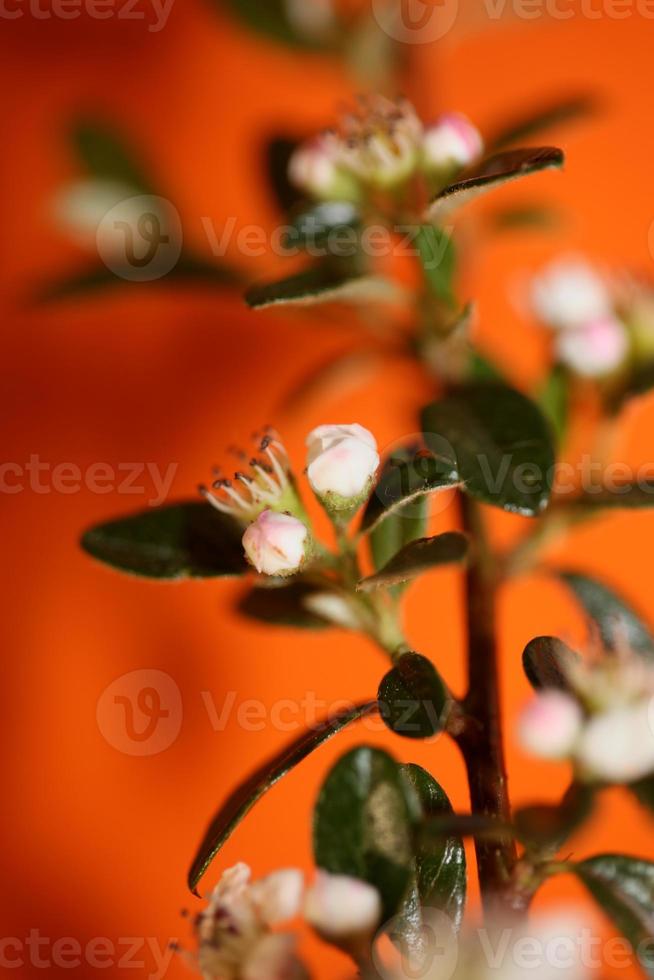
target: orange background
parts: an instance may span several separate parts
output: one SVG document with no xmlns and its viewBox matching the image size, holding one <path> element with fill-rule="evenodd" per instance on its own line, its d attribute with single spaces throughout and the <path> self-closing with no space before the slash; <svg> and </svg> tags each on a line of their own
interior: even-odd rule
<svg viewBox="0 0 654 980">
<path fill-rule="evenodd" d="M 375 431 L 381 447 L 415 430 L 415 408 L 430 392 L 410 365 L 384 371 L 359 391 L 335 392 L 295 415 L 276 411 L 286 390 L 329 352 L 352 343 L 355 327 L 346 317 L 328 329 L 306 314 L 250 313 L 238 297 L 200 288 L 134 287 L 43 308 L 28 302 L 34 284 L 79 267 L 81 258 L 49 218 L 51 196 L 76 170 L 64 137 L 65 124 L 79 111 L 92 111 L 122 126 L 182 215 L 187 238 L 209 256 L 199 217 L 274 227 L 277 215 L 263 180 L 258 150 L 265 136 L 278 131 L 306 132 L 328 123 L 357 83 L 329 59 L 294 53 L 253 37 L 208 2 L 177 0 L 165 30 L 150 34 L 141 21 L 6 20 L 0 107 L 4 124 L 2 263 L 5 322 L 1 368 L 3 459 L 25 464 L 33 452 L 49 464 L 147 461 L 178 465 L 173 494 L 188 497 L 229 443 L 239 443 L 265 421 L 279 425 L 298 468 L 302 466 L 304 433 L 319 422 L 357 420 Z M 272 706 L 279 698 L 301 699 L 309 690 L 328 703 L 372 695 L 386 664 L 368 642 L 338 633 L 305 634 L 244 623 L 230 610 L 242 584 L 158 585 L 122 578 L 85 559 L 75 541 L 87 524 L 143 506 L 144 499 L 120 494 L 39 494 L 26 490 L 2 500 L 4 673 L 2 726 L 7 752 L 3 769 L 6 869 L 1 934 L 23 940 L 34 927 L 46 938 L 188 937 L 179 909 L 198 907 L 184 887 L 187 866 L 208 818 L 229 787 L 289 737 L 269 726 L 259 733 L 242 731 L 233 712 L 225 731 L 214 733 L 201 698 L 208 690 L 219 708 L 228 692 Z M 572 91 L 597 91 L 603 108 L 595 118 L 551 135 L 569 154 L 564 175 L 547 174 L 498 193 L 493 204 L 543 195 L 566 211 L 564 225 L 553 233 L 517 232 L 479 243 L 464 285 L 479 300 L 481 341 L 518 383 L 529 384 L 542 372 L 544 346 L 533 325 L 522 322 L 506 295 L 512 277 L 563 248 L 580 248 L 604 261 L 651 270 L 648 234 L 654 215 L 651 174 L 654 145 L 651 53 L 654 23 L 635 15 L 622 20 L 578 16 L 566 21 L 514 22 L 416 51 L 407 89 L 427 118 L 446 106 L 464 111 L 488 130 L 512 112 Z M 389 747 L 400 758 L 425 763 L 462 809 L 467 803 L 462 764 L 447 740 L 418 745 L 354 728 L 324 748 L 271 792 L 234 835 L 215 870 L 244 858 L 260 873 L 288 864 L 310 865 L 309 814 L 322 775 L 334 757 L 364 738 Z M 96 725 L 96 702 L 113 679 L 142 667 L 169 672 L 181 690 L 185 714 L 180 736 L 167 751 L 146 759 L 128 757 L 106 743 Z M 654 537 L 654 515 L 610 517 L 571 537 L 559 553 L 570 565 L 606 576 L 654 621 L 650 550 Z M 507 724 L 528 694 L 519 665 L 521 649 L 532 636 L 550 631 L 582 643 L 582 618 L 563 590 L 541 576 L 507 587 L 501 604 L 501 648 Z M 460 584 L 455 574 L 439 572 L 424 578 L 408 596 L 408 629 L 416 648 L 434 659 L 457 690 L 463 685 Z M 576 856 L 617 849 L 654 856 L 651 821 L 617 791 L 605 797 L 589 831 L 570 846 Z M 555 795 L 565 786 L 566 768 L 536 763 L 509 747 L 511 785 L 516 803 Z M 651 461 L 652 406 L 641 402 L 624 422 L 620 452 L 629 461 Z M 345 976 L 345 960 L 311 946 L 317 977 Z M 277 270 L 278 262 L 232 256 L 254 278 Z M 580 895 L 571 881 L 561 880 L 544 895 Z M 186 966 L 175 960 L 167 976 L 186 976 Z M 85 966 L 54 974 L 92 976 Z M 20 976 L 41 976 L 43 971 L 26 964 Z M 148 975 L 152 960 L 127 975 Z M 103 975 L 125 975 L 116 965 Z"/>
</svg>

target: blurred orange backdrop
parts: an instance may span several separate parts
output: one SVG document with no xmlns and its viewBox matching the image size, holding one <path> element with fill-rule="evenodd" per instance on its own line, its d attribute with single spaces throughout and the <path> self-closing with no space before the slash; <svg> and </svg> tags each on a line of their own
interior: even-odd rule
<svg viewBox="0 0 654 980">
<path fill-rule="evenodd" d="M 52 195 L 75 171 L 64 130 L 74 114 L 90 111 L 122 127 L 182 215 L 186 238 L 209 257 L 200 218 L 273 228 L 278 216 L 263 179 L 260 146 L 275 131 L 308 132 L 329 122 L 358 83 L 328 57 L 299 54 L 251 35 L 211 2 L 177 0 L 164 30 L 150 33 L 142 21 L 39 19 L 32 15 L 5 22 L 2 66 L 3 172 L 3 460 L 25 465 L 33 453 L 48 464 L 145 461 L 177 466 L 172 495 L 189 497 L 227 445 L 242 442 L 263 423 L 275 421 L 300 467 L 306 430 L 322 421 L 359 421 L 375 432 L 382 447 L 415 430 L 415 409 L 430 389 L 411 366 L 385 370 L 361 389 L 312 400 L 299 415 L 277 412 L 285 391 L 326 355 L 351 341 L 354 329 L 345 316 L 329 330 L 305 314 L 251 313 L 236 294 L 161 285 L 134 286 L 41 307 L 28 301 L 35 284 L 76 267 L 80 257 L 49 218 Z M 118 493 L 38 493 L 28 489 L 2 499 L 4 675 L 3 694 L 5 884 L 1 935 L 25 942 L 34 928 L 47 940 L 140 937 L 187 940 L 189 928 L 179 910 L 200 907 L 185 889 L 186 868 L 212 811 L 231 786 L 290 736 L 269 724 L 260 731 L 244 731 L 233 710 L 223 731 L 214 731 L 206 707 L 208 691 L 219 709 L 230 692 L 268 705 L 313 693 L 327 704 L 371 696 L 386 665 L 367 642 L 338 633 L 307 635 L 245 623 L 231 610 L 242 584 L 192 583 L 168 586 L 121 578 L 87 559 L 76 546 L 80 531 L 90 523 L 141 507 L 145 499 Z M 593 118 L 551 135 L 568 153 L 567 169 L 500 192 L 494 203 L 545 196 L 566 212 L 562 227 L 552 232 L 515 232 L 484 242 L 468 270 L 465 289 L 479 300 L 481 342 L 519 384 L 530 384 L 543 368 L 543 345 L 533 326 L 520 320 L 507 295 L 512 278 L 562 249 L 582 249 L 601 260 L 652 271 L 647 237 L 654 214 L 651 168 L 654 152 L 652 62 L 654 23 L 639 16 L 592 19 L 579 13 L 570 20 L 512 21 L 415 51 L 406 89 L 427 118 L 443 107 L 458 108 L 489 129 L 510 113 L 573 91 L 596 91 L 602 108 Z M 259 873 L 292 863 L 310 867 L 310 811 L 321 777 L 332 759 L 364 738 L 429 767 L 461 808 L 468 805 L 462 765 L 448 741 L 416 745 L 356 727 L 324 748 L 273 790 L 235 834 L 214 870 L 244 858 Z M 96 702 L 113 679 L 142 667 L 168 672 L 181 690 L 184 714 L 180 735 L 168 750 L 145 759 L 122 754 L 104 740 L 96 722 Z M 654 514 L 609 517 L 569 539 L 556 557 L 615 583 L 654 622 L 650 548 L 654 543 Z M 538 633 L 557 633 L 581 644 L 585 633 L 579 612 L 559 587 L 541 577 L 518 582 L 501 597 L 502 674 L 508 730 L 528 692 L 519 664 L 523 644 Z M 460 582 L 455 574 L 436 571 L 411 590 L 408 606 L 409 633 L 417 648 L 436 661 L 458 690 L 463 684 Z M 651 821 L 619 792 L 606 796 L 590 830 L 571 844 L 576 856 L 617 849 L 654 856 Z M 554 797 L 565 786 L 566 768 L 536 763 L 509 748 L 510 778 L 516 802 Z M 619 450 L 627 460 L 651 462 L 654 407 L 642 400 L 626 418 Z M 319 978 L 346 976 L 347 964 L 307 943 Z M 253 279 L 278 270 L 280 261 L 232 256 Z M 141 950 L 135 976 L 155 974 L 153 956 Z M 51 967 L 54 975 L 93 976 L 86 963 L 78 968 Z M 580 894 L 564 879 L 543 896 Z M 175 958 L 166 975 L 187 976 L 187 967 Z M 20 976 L 42 975 L 27 955 Z M 103 975 L 122 976 L 128 967 L 113 961 Z"/>
</svg>

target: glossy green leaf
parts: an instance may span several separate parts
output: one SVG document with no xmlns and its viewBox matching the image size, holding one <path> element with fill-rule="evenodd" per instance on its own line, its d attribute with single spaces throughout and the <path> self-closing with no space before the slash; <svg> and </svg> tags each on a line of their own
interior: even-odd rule
<svg viewBox="0 0 654 980">
<path fill-rule="evenodd" d="M 560 577 L 573 592 L 589 617 L 598 625 L 601 637 L 608 650 L 617 650 L 626 644 L 633 650 L 648 659 L 654 658 L 654 639 L 648 628 L 634 609 L 609 587 L 588 576 L 570 572 L 560 572 Z"/>
<path fill-rule="evenodd" d="M 71 136 L 74 148 L 89 177 L 124 184 L 134 188 L 135 193 L 148 194 L 156 193 L 138 161 L 133 156 L 119 132 L 100 121 L 91 119 L 79 119 L 73 126 Z"/>
<path fill-rule="evenodd" d="M 452 488 L 460 484 L 450 448 L 446 447 L 450 456 L 422 449 L 411 451 L 402 450 L 391 455 L 385 465 L 378 483 L 370 497 L 364 513 L 361 529 L 366 534 L 378 527 L 392 515 L 396 515 L 398 520 L 403 520 L 408 516 L 422 521 L 422 505 L 416 513 L 415 506 L 427 494 Z"/>
<path fill-rule="evenodd" d="M 377 701 L 369 701 L 342 712 L 319 724 L 295 739 L 280 752 L 276 753 L 231 792 L 214 817 L 196 854 L 188 875 L 188 886 L 194 891 L 214 858 L 241 821 L 264 794 L 282 778 L 316 749 L 350 724 L 377 711 Z"/>
<path fill-rule="evenodd" d="M 443 730 L 447 720 L 450 698 L 444 683 L 432 663 L 420 654 L 410 652 L 402 655 L 382 680 L 378 694 L 381 716 L 387 726 L 397 734 L 407 738 L 424 739 L 432 737 Z"/>
<path fill-rule="evenodd" d="M 356 247 L 358 243 L 357 231 L 361 224 L 361 215 L 356 206 L 346 201 L 328 201 L 303 209 L 290 220 L 283 244 L 288 249 L 301 247 L 309 249 L 310 253 L 315 254 L 315 248 L 325 249 L 338 255 L 337 249 L 341 247 Z M 329 249 L 330 245 L 337 247 Z"/>
<path fill-rule="evenodd" d="M 428 447 L 434 450 L 445 442 L 451 446 L 456 460 L 456 470 L 467 494 L 483 502 L 523 516 L 537 516 L 546 506 L 549 498 L 554 467 L 554 452 L 549 425 L 535 404 L 517 391 L 500 384 L 469 384 L 445 398 L 426 407 L 422 413 L 423 434 Z"/>
<path fill-rule="evenodd" d="M 314 853 L 317 866 L 331 873 L 348 875 L 365 881 L 377 888 L 382 898 L 384 920 L 397 912 L 405 896 L 413 875 L 413 857 L 412 828 L 418 812 L 418 802 L 408 780 L 392 757 L 380 749 L 364 746 L 351 750 L 337 762 L 328 775 L 319 794 L 314 813 Z"/>
<path fill-rule="evenodd" d="M 84 533 L 81 542 L 83 549 L 95 559 L 120 571 L 152 579 L 171 580 L 191 578 L 231 577 L 245 574 L 248 570 L 241 543 L 242 530 L 232 519 L 219 513 L 208 503 L 192 501 L 156 508 L 95 526 Z"/>
<path fill-rule="evenodd" d="M 631 943 L 644 971 L 650 978 L 654 978 L 654 862 L 619 854 L 606 854 L 593 857 L 577 864 L 571 869 L 584 884 L 598 904 L 614 925 Z"/>
<path fill-rule="evenodd" d="M 455 532 L 447 532 L 434 537 L 417 539 L 406 545 L 396 554 L 377 572 L 359 582 L 357 589 L 364 591 L 372 591 L 381 587 L 389 587 L 410 580 L 435 567 L 464 561 L 468 551 L 468 540 L 465 535 Z"/>
<path fill-rule="evenodd" d="M 517 142 L 540 134 L 545 130 L 588 115 L 596 109 L 596 100 L 588 95 L 582 95 L 559 100 L 544 106 L 536 111 L 530 111 L 525 115 L 519 115 L 500 128 L 486 143 L 490 150 L 497 151 Z"/>
<path fill-rule="evenodd" d="M 535 148 L 518 149 L 495 155 L 485 160 L 474 170 L 465 172 L 464 176 L 441 191 L 430 204 L 427 216 L 431 221 L 440 222 L 454 210 L 481 195 L 508 182 L 548 169 L 563 167 L 564 155 L 561 150 L 551 147 L 533 147 Z"/>
<path fill-rule="evenodd" d="M 426 532 L 428 516 L 428 498 L 424 495 L 416 498 L 405 507 L 399 507 L 385 520 L 379 522 L 369 536 L 368 540 L 374 568 L 380 570 L 398 552 L 408 543 L 423 536 Z M 375 499 L 379 489 L 398 466 L 403 464 L 410 465 L 413 458 L 419 450 L 418 446 L 409 446 L 397 451 L 384 461 L 378 485 L 368 505 L 364 519 L 364 524 L 369 509 L 377 503 Z"/>
<path fill-rule="evenodd" d="M 528 643 L 523 653 L 523 667 L 526 675 L 533 688 L 537 690 L 548 689 L 554 689 L 566 692 L 570 691 L 571 687 L 569 679 L 570 667 L 580 660 L 579 655 L 558 638 L 550 636 L 541 636 L 533 639 Z"/>
<path fill-rule="evenodd" d="M 453 281 L 456 265 L 456 253 L 452 237 L 442 229 L 433 225 L 423 225 L 418 230 L 414 240 L 426 281 L 434 295 L 444 303 L 451 307 L 456 307 L 456 300 L 454 294 Z"/>
<path fill-rule="evenodd" d="M 275 305 L 308 305 L 332 301 L 364 302 L 389 297 L 395 288 L 388 281 L 376 276 L 363 274 L 358 271 L 357 263 L 353 261 L 346 265 L 342 263 L 334 264 L 325 262 L 288 278 L 271 283 L 253 286 L 246 293 L 245 298 L 248 305 L 255 310 Z"/>
<path fill-rule="evenodd" d="M 318 591 L 316 587 L 300 580 L 271 587 L 253 587 L 240 600 L 237 607 L 239 613 L 251 619 L 271 625 L 314 630 L 324 629 L 330 626 L 329 622 L 309 610 L 304 604 L 306 599 Z"/>
<path fill-rule="evenodd" d="M 518 834 L 524 843 L 539 848 L 548 848 L 555 853 L 591 816 L 595 799 L 594 789 L 587 785 L 572 783 L 559 805 L 533 805 L 518 809 L 513 816 Z"/>
<path fill-rule="evenodd" d="M 420 839 L 416 843 L 413 881 L 398 916 L 393 922 L 390 938 L 400 949 L 407 945 L 413 962 L 421 963 L 431 949 L 424 931 L 423 909 L 434 909 L 447 914 L 455 930 L 460 929 L 465 908 L 467 881 L 467 875 L 465 851 L 461 838 L 456 836 L 445 836 L 428 841 Z M 415 764 L 402 766 L 402 770 L 410 780 L 419 798 L 424 819 L 452 813 L 451 805 L 444 791 L 428 772 Z"/>
</svg>

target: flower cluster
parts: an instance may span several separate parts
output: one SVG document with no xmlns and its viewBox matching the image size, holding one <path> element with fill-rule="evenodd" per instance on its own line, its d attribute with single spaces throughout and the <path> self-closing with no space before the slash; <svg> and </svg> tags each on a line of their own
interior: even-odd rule
<svg viewBox="0 0 654 980">
<path fill-rule="evenodd" d="M 603 378 L 619 373 L 631 359 L 640 360 L 651 357 L 654 352 L 654 295 L 650 287 L 630 277 L 610 277 L 581 258 L 571 256 L 555 260 L 533 280 L 531 287 L 531 306 L 540 321 L 555 331 L 555 348 L 557 359 L 573 373 L 582 377 Z"/>
<path fill-rule="evenodd" d="M 417 174 L 444 183 L 481 157 L 484 141 L 475 126 L 462 114 L 446 113 L 425 128 L 411 104 L 405 99 L 390 100 L 377 95 L 360 99 L 357 109 L 344 115 L 336 129 L 327 131 L 316 139 L 298 148 L 290 162 L 289 177 L 300 189 L 319 199 L 360 200 L 367 189 L 385 189 L 397 187 Z"/>
<path fill-rule="evenodd" d="M 238 471 L 232 481 L 219 476 L 210 489 L 202 485 L 199 492 L 220 512 L 232 516 L 245 526 L 242 541 L 247 559 L 259 574 L 284 577 L 298 573 L 311 556 L 313 544 L 309 520 L 299 497 L 286 452 L 277 435 L 271 430 L 258 439 L 258 455 L 250 459 L 247 471 Z M 360 424 L 324 425 L 313 430 L 307 437 L 307 478 L 314 493 L 333 519 L 340 523 L 350 519 L 369 495 L 380 461 L 374 436 Z"/>
<path fill-rule="evenodd" d="M 314 885 L 306 889 L 302 872 L 295 869 L 280 870 L 252 883 L 250 867 L 241 863 L 224 872 L 210 899 L 207 907 L 198 917 L 195 924 L 198 946 L 198 964 L 205 980 L 306 980 L 308 973 L 297 955 L 295 936 L 289 932 L 273 932 L 274 927 L 282 925 L 302 914 L 307 922 L 326 940 L 353 951 L 361 941 L 370 941 L 381 919 L 381 899 L 376 889 L 357 879 L 318 872 Z"/>
<path fill-rule="evenodd" d="M 570 693 L 554 689 L 541 691 L 526 707 L 520 719 L 518 732 L 522 746 L 531 753 L 545 758 L 573 760 L 579 779 L 590 782 L 603 782 L 613 784 L 627 784 L 654 773 L 654 667 L 633 652 L 627 651 L 620 654 L 603 653 L 593 659 L 571 663 L 566 669 Z"/>
</svg>

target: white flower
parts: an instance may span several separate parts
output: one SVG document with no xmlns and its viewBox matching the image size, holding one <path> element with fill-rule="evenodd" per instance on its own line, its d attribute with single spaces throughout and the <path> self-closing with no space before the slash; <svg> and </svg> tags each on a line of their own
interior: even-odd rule
<svg viewBox="0 0 654 980">
<path fill-rule="evenodd" d="M 333 592 L 314 592 L 306 596 L 303 601 L 303 605 L 309 612 L 345 629 L 357 630 L 361 629 L 361 620 L 353 603 L 346 598 Z"/>
<path fill-rule="evenodd" d="M 300 509 L 298 499 L 290 472 L 290 466 L 286 451 L 277 434 L 271 429 L 267 429 L 262 437 L 256 436 L 255 455 L 248 460 L 247 454 L 239 451 L 237 455 L 248 467 L 247 471 L 237 471 L 232 480 L 220 477 L 214 481 L 210 490 L 204 485 L 199 486 L 199 492 L 214 508 L 246 524 L 255 519 L 264 509 L 271 508 L 281 512 L 287 511 L 296 512 Z"/>
<path fill-rule="evenodd" d="M 244 532 L 242 541 L 246 556 L 249 561 L 260 574 L 285 576 L 298 571 L 306 558 L 309 542 L 309 533 L 305 524 L 294 516 L 265 509 L 258 517 Z"/>
<path fill-rule="evenodd" d="M 119 204 L 126 202 L 127 214 L 131 224 L 136 224 L 141 215 L 141 210 L 136 204 L 133 215 L 129 213 L 129 202 L 134 199 L 138 201 L 138 193 L 132 186 L 116 181 L 91 178 L 76 181 L 64 187 L 57 195 L 54 202 L 55 217 L 73 236 L 82 245 L 88 247 L 95 246 L 97 233 L 106 214 Z M 108 251 L 116 251 L 124 256 L 124 233 L 116 229 L 115 234 L 103 228 L 103 243 Z"/>
<path fill-rule="evenodd" d="M 289 870 L 277 872 L 253 884 L 250 883 L 251 872 L 248 866 L 241 863 L 226 871 L 211 896 L 208 907 L 198 918 L 196 929 L 199 944 L 198 963 L 205 980 L 303 980 L 308 975 L 294 954 L 295 941 L 293 936 L 286 934 L 272 935 L 270 925 L 279 923 L 293 917 L 299 909 L 302 890 L 302 875 L 300 871 Z"/>
<path fill-rule="evenodd" d="M 320 136 L 298 147 L 291 156 L 288 167 L 289 178 L 296 187 L 317 198 L 326 199 L 356 200 L 358 196 L 358 188 L 351 176 L 343 171 L 339 165 L 338 156 L 331 141 L 324 136 Z"/>
<path fill-rule="evenodd" d="M 609 710 L 593 717 L 585 728 L 576 755 L 579 763 L 589 776 L 611 783 L 629 783 L 644 777 L 654 771 L 654 713 L 651 700 L 647 699 L 632 705 Z"/>
<path fill-rule="evenodd" d="M 305 919 L 322 935 L 329 939 L 340 940 L 374 932 L 380 921 L 382 912 L 381 898 L 377 890 L 368 884 L 355 878 L 319 871 L 314 886 L 307 891 L 304 908 Z"/>
<path fill-rule="evenodd" d="M 445 171 L 468 166 L 480 157 L 483 151 L 483 141 L 480 133 L 467 117 L 458 113 L 446 113 L 439 117 L 432 125 L 427 127 L 424 134 L 422 146 L 423 162 L 427 170 Z"/>
<path fill-rule="evenodd" d="M 523 748 L 534 755 L 550 759 L 564 759 L 570 755 L 581 732 L 583 721 L 583 713 L 576 700 L 563 692 L 555 690 L 548 690 L 540 693 L 527 704 L 519 720 L 518 729 L 518 738 Z"/>
<path fill-rule="evenodd" d="M 357 424 L 345 425 L 323 425 L 313 430 L 307 437 L 308 456 L 307 461 L 307 475 L 312 488 L 318 496 L 333 495 L 344 503 L 355 502 L 362 499 L 370 487 L 380 461 L 374 436 L 363 427 Z M 331 500 L 337 510 L 339 501 Z"/>
<path fill-rule="evenodd" d="M 340 164 L 363 181 L 378 188 L 387 188 L 405 181 L 414 171 L 418 162 L 423 130 L 422 125 L 412 105 L 405 98 L 392 101 L 380 95 L 373 95 L 366 99 L 361 98 L 357 111 L 346 114 L 341 120 L 339 130 L 327 134 L 328 143 Z"/>
<path fill-rule="evenodd" d="M 289 20 L 297 32 L 310 39 L 320 40 L 326 37 L 335 25 L 335 19 L 333 5 L 333 0 L 289 0 L 285 0 L 286 11 Z"/>
<path fill-rule="evenodd" d="M 556 339 L 556 349 L 559 360 L 577 374 L 586 377 L 601 377 L 616 371 L 624 362 L 629 350 L 629 338 L 624 324 L 613 316 L 607 315 L 560 332 Z"/>
<path fill-rule="evenodd" d="M 607 285 L 601 276 L 591 265 L 581 258 L 569 257 L 560 259 L 552 263 L 532 282 L 531 293 L 532 305 L 537 316 L 545 323 L 555 328 L 565 328 L 579 326 L 590 321 L 603 318 L 612 313 L 612 300 Z"/>
</svg>

